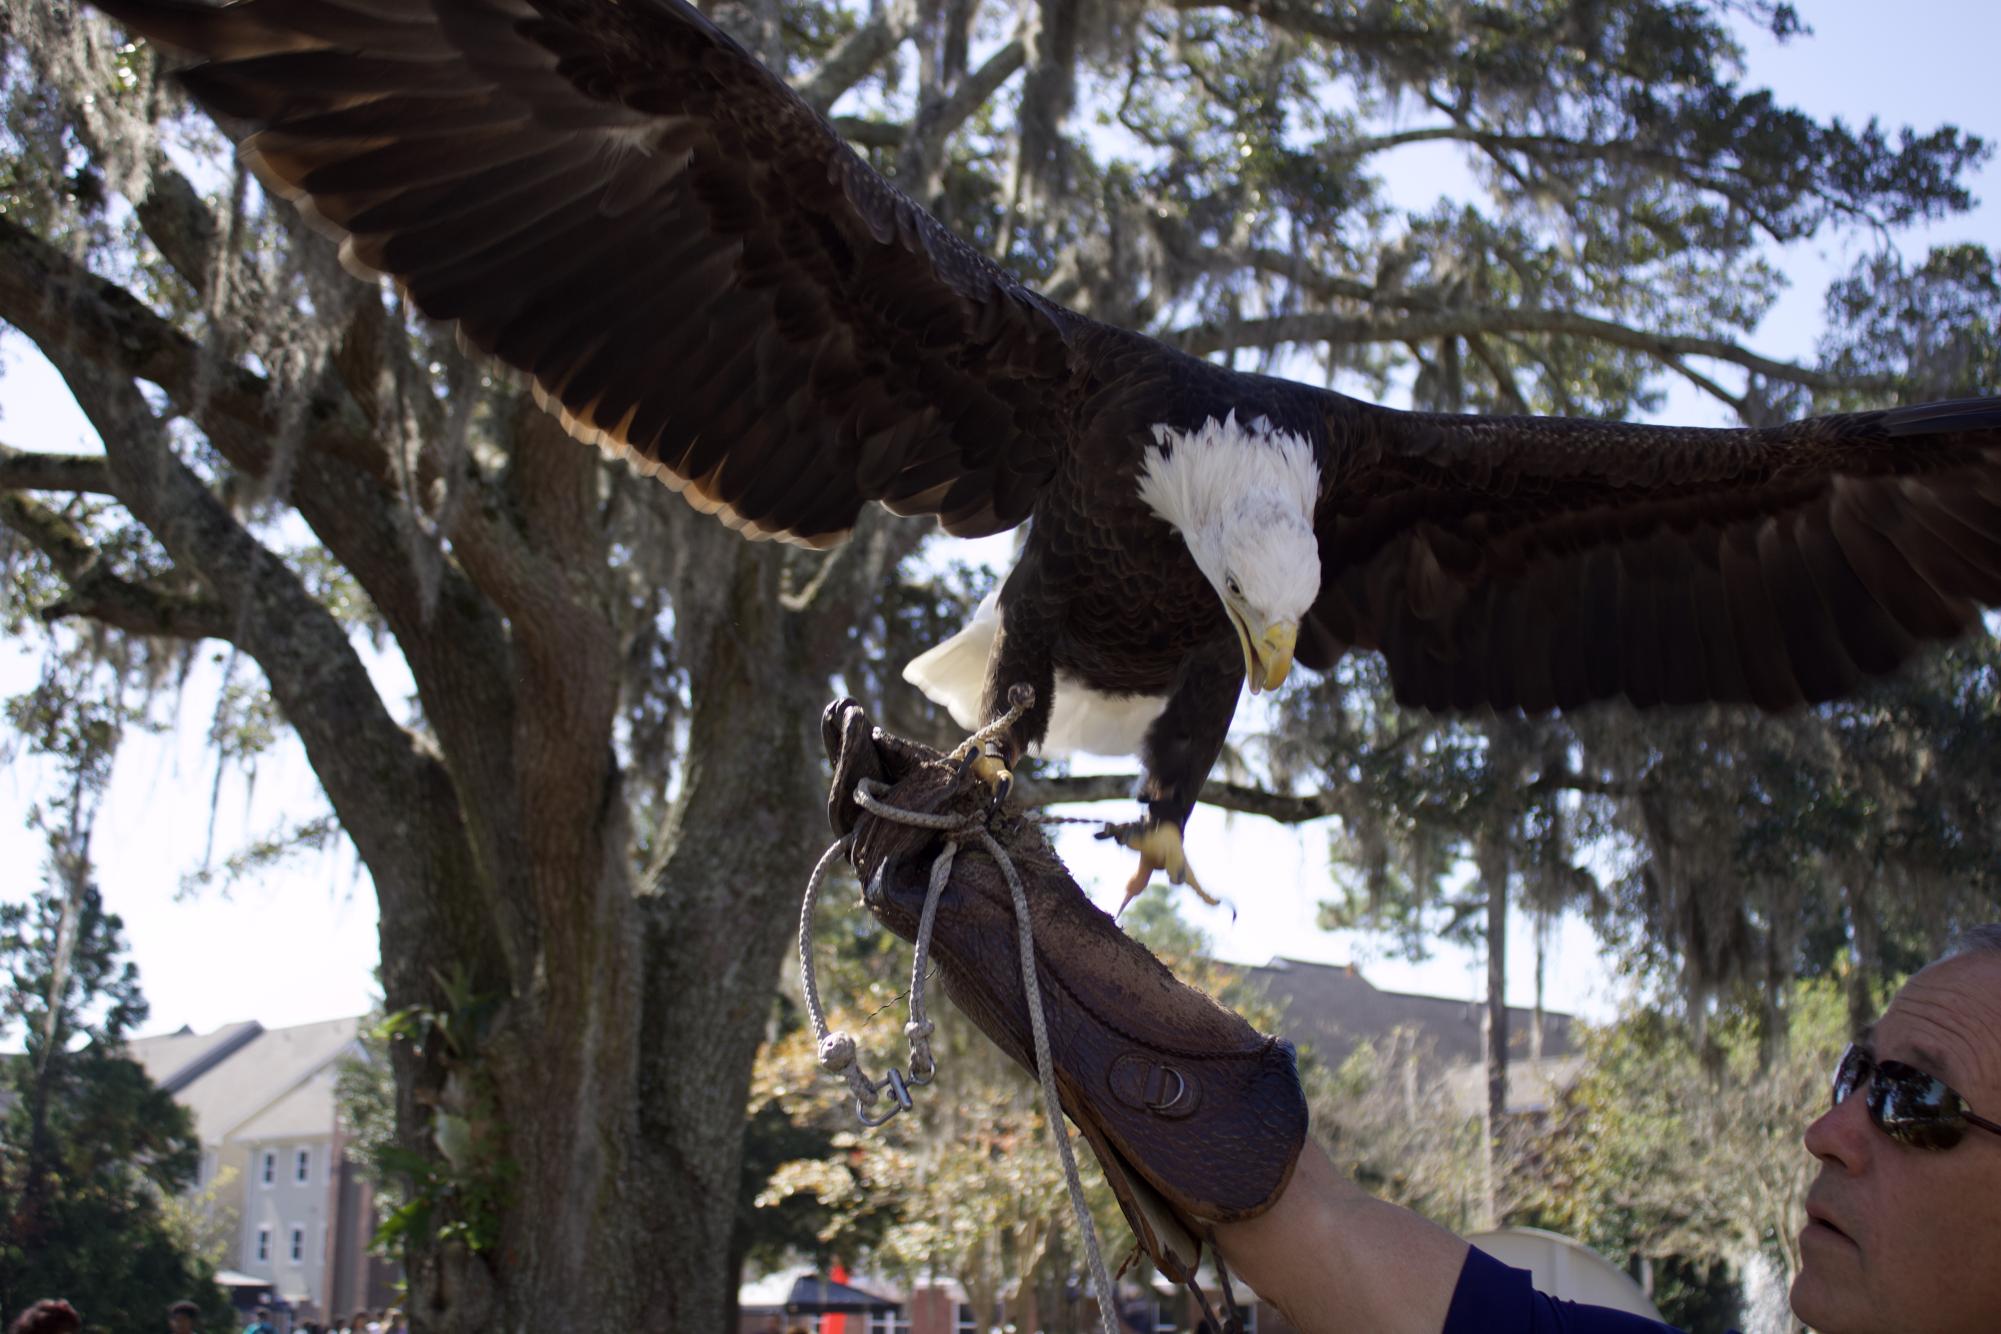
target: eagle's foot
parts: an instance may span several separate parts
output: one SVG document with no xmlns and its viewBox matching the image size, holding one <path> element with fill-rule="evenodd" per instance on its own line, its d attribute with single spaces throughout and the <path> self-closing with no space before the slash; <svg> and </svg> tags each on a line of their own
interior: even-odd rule
<svg viewBox="0 0 2001 1334">
<path fill-rule="evenodd" d="M 1003 757 L 992 748 L 983 748 L 970 740 L 953 752 L 950 758 L 960 766 L 962 772 L 970 771 L 974 778 L 989 789 L 991 805 L 998 807 L 1005 801 L 1011 791 L 1012 773 Z"/>
<path fill-rule="evenodd" d="M 1220 906 L 1221 901 L 1203 889 L 1187 860 L 1180 827 L 1170 822 L 1147 820 L 1128 824 L 1107 826 L 1098 836 L 1111 839 L 1141 854 L 1138 869 L 1128 882 L 1117 915 L 1148 886 L 1155 871 L 1165 871 L 1171 884 L 1185 885 L 1209 906 Z"/>
</svg>

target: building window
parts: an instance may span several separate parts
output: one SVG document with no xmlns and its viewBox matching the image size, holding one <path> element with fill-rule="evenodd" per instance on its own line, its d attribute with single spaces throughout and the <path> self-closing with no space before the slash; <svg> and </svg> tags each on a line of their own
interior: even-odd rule
<svg viewBox="0 0 2001 1334">
<path fill-rule="evenodd" d="M 258 1229 L 255 1256 L 258 1262 L 269 1262 L 271 1249 L 271 1228 L 267 1226 L 262 1226 Z"/>
<path fill-rule="evenodd" d="M 977 1321 L 969 1304 L 963 1302 L 955 1304 L 954 1334 L 979 1334 Z"/>
<path fill-rule="evenodd" d="M 276 1151 L 266 1150 L 262 1152 L 259 1178 L 262 1185 L 268 1186 L 274 1184 L 277 1158 Z"/>
<path fill-rule="evenodd" d="M 294 1262 L 302 1261 L 304 1250 L 304 1230 L 302 1226 L 295 1225 L 290 1228 L 289 1251 L 290 1259 Z"/>
<path fill-rule="evenodd" d="M 907 1311 L 899 1310 L 891 1312 L 872 1312 L 868 1314 L 867 1334 L 911 1334 L 911 1327 Z"/>
<path fill-rule="evenodd" d="M 310 1182 L 312 1156 L 310 1148 L 301 1148 L 295 1152 L 295 1182 L 299 1184 L 306 1184 Z"/>
<path fill-rule="evenodd" d="M 1176 1317 L 1177 1298 L 1159 1298 L 1156 1302 L 1156 1312 L 1154 1326 L 1155 1334 L 1176 1334 L 1180 1327 Z"/>
</svg>

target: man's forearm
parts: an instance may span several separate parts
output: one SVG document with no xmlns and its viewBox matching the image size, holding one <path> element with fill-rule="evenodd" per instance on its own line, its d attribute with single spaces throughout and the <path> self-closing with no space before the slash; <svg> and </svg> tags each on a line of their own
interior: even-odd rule
<svg viewBox="0 0 2001 1334">
<path fill-rule="evenodd" d="M 1246 1222 L 1216 1226 L 1216 1242 L 1230 1268 L 1306 1334 L 1364 1329 L 1387 1334 L 1440 1334 L 1468 1248 L 1463 1240 L 1406 1209 L 1373 1198 L 1344 1176 L 1309 1136 L 1288 1186 L 1272 1209 Z"/>
</svg>

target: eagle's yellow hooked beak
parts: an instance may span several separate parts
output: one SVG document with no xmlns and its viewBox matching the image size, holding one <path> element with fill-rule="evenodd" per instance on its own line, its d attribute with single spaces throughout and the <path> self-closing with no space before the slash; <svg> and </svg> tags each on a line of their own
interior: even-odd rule
<svg viewBox="0 0 2001 1334">
<path fill-rule="evenodd" d="M 1298 625 L 1297 621 L 1283 620 L 1269 625 L 1254 640 L 1244 619 L 1231 607 L 1230 618 L 1238 634 L 1245 659 L 1246 677 L 1253 694 L 1277 688 L 1289 674 L 1297 641 Z"/>
</svg>

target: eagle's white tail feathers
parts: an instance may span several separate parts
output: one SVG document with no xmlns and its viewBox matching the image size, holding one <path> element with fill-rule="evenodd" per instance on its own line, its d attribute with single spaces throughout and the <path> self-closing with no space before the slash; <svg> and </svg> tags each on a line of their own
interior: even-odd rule
<svg viewBox="0 0 2001 1334">
<path fill-rule="evenodd" d="M 1095 691 L 1076 679 L 1060 672 L 1056 675 L 1054 708 L 1048 732 L 1038 749 L 1042 755 L 1060 758 L 1084 752 L 1113 758 L 1138 754 L 1147 729 L 1165 711 L 1166 696 L 1116 696 Z"/>
<path fill-rule="evenodd" d="M 1094 691 L 1072 676 L 1057 673 L 1053 711 L 1047 735 L 1037 749 L 1040 754 L 1061 759 L 1080 752 L 1116 757 L 1137 754 L 1146 730 L 1165 708 L 1165 696 L 1116 696 Z M 949 712 L 956 723 L 970 732 L 980 726 L 979 709 L 990 656 L 1001 622 L 996 594 L 989 594 L 980 604 L 972 620 L 958 633 L 912 660 L 903 671 L 904 678 Z"/>
<path fill-rule="evenodd" d="M 981 726 L 979 711 L 989 658 L 1001 625 L 996 593 L 989 593 L 980 603 L 972 619 L 956 634 L 911 660 L 903 669 L 903 678 L 948 711 L 957 725 L 971 732 Z"/>
</svg>

